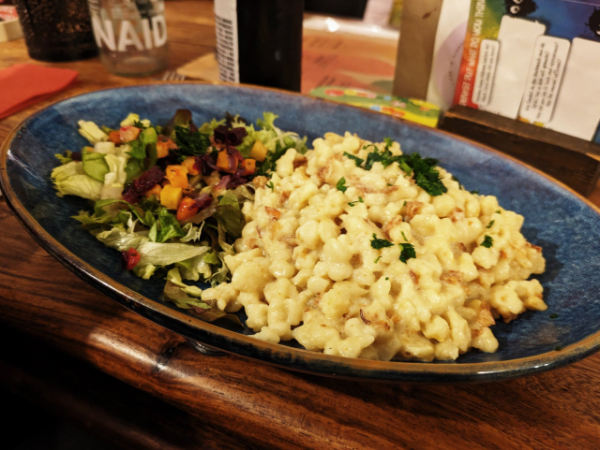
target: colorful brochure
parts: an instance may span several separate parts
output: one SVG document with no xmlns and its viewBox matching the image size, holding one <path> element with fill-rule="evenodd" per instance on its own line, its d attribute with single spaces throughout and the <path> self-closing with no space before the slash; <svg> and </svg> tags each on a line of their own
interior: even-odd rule
<svg viewBox="0 0 600 450">
<path fill-rule="evenodd" d="M 600 0 L 472 0 L 461 64 L 453 103 L 483 110 L 551 129 L 583 139 L 600 141 L 597 137 L 600 118 L 600 19 Z"/>
</svg>

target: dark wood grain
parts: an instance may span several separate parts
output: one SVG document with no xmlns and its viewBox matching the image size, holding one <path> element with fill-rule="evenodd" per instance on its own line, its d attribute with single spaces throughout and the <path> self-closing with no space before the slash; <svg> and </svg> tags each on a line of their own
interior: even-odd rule
<svg viewBox="0 0 600 450">
<path fill-rule="evenodd" d="M 596 186 L 600 172 L 600 144 L 585 141 L 557 132 L 507 118 L 487 112 L 456 105 L 446 112 L 440 124 L 440 128 L 487 145 L 517 158 L 549 174 L 583 195 L 588 196 Z"/>
<path fill-rule="evenodd" d="M 309 449 L 432 449 L 455 448 L 482 449 L 597 449 L 600 438 L 600 355 L 594 355 L 574 365 L 529 378 L 481 385 L 427 386 L 377 384 L 331 379 L 288 372 L 235 356 L 207 357 L 193 350 L 183 338 L 140 317 L 86 285 L 40 248 L 13 217 L 5 203 L 0 202 L 0 328 L 15 330 L 68 356 L 45 362 L 43 372 L 35 370 L 35 363 L 2 356 L 9 348 L 27 358 L 44 360 L 44 348 L 33 350 L 16 334 L 0 335 L 0 380 L 41 403 L 93 418 L 90 429 L 108 432 L 115 438 L 122 434 L 130 445 L 156 449 L 157 442 L 167 441 L 174 448 Z M 215 44 L 211 1 L 166 2 L 173 66 L 209 52 Z M 143 82 L 148 79 L 125 79 L 106 74 L 97 60 L 63 65 L 81 71 L 80 84 L 57 96 L 53 100 L 98 88 Z M 123 388 L 111 397 L 109 381 L 94 397 L 94 386 L 85 382 L 89 370 L 100 371 L 140 391 L 139 397 Z M 22 41 L 0 44 L 0 67 L 28 61 Z M 0 141 L 22 119 L 47 104 L 50 100 L 0 121 Z M 130 394 L 146 407 L 147 424 L 129 418 L 137 400 L 126 401 Z M 171 416 L 161 428 L 159 408 L 168 402 Z M 600 189 L 593 196 L 600 205 Z M 168 437 L 181 432 L 181 440 Z M 122 405 L 122 415 L 113 406 Z M 85 368 L 69 361 L 79 361 Z"/>
<path fill-rule="evenodd" d="M 84 364 L 80 360 L 67 356 L 61 352 L 51 348 L 41 340 L 30 338 L 16 330 L 4 327 L 0 332 L 0 339 L 14 345 L 4 345 L 0 365 L 0 386 L 5 388 L 56 415 L 68 420 L 90 433 L 121 449 L 182 450 L 200 448 L 208 450 L 228 450 L 239 449 L 241 442 L 236 438 L 228 435 L 214 426 L 206 425 L 202 419 L 194 417 L 146 393 L 136 389 Z"/>
</svg>

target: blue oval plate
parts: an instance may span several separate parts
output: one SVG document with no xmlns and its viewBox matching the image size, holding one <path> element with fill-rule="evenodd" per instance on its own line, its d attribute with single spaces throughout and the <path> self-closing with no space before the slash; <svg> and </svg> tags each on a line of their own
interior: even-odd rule
<svg viewBox="0 0 600 450">
<path fill-rule="evenodd" d="M 175 332 L 213 347 L 291 369 L 318 374 L 350 378 L 426 382 L 482 381 L 504 379 L 536 373 L 579 360 L 600 349 L 600 216 L 597 208 L 580 196 L 541 173 L 499 153 L 445 133 L 399 121 L 387 116 L 356 108 L 274 90 L 242 86 L 180 83 L 127 87 L 90 93 L 57 103 L 33 115 L 14 130 L 2 147 L 0 166 L 2 188 L 16 215 L 43 247 L 79 276 L 126 307 Z M 542 247 L 548 270 L 539 277 L 549 309 L 544 312 L 528 312 L 509 324 L 499 323 L 492 328 L 500 344 L 498 353 L 488 354 L 473 351 L 459 357 L 456 362 L 384 362 L 334 357 L 307 351 L 292 345 L 271 345 L 248 336 L 249 330 L 239 330 L 224 324 L 205 323 L 160 300 L 164 280 L 145 281 L 121 269 L 119 253 L 105 247 L 70 218 L 89 205 L 83 200 L 72 197 L 62 199 L 56 196 L 50 178 L 50 172 L 57 164 L 54 154 L 66 149 L 77 150 L 87 143 L 77 132 L 77 121 L 83 119 L 115 127 L 129 112 L 135 112 L 157 124 L 165 124 L 176 109 L 190 108 L 197 124 L 223 115 L 227 110 L 254 121 L 266 110 L 279 114 L 278 125 L 313 139 L 327 132 L 355 132 L 365 139 L 378 140 L 388 136 L 401 143 L 403 151 L 438 158 L 441 165 L 458 177 L 467 189 L 478 189 L 480 193 L 497 196 L 501 205 L 525 216 L 524 235 L 531 242 Z"/>
</svg>

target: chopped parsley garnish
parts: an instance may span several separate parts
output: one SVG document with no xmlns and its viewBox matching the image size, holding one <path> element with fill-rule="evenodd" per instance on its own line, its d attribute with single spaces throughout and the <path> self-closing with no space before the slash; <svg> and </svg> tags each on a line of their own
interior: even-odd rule
<svg viewBox="0 0 600 450">
<path fill-rule="evenodd" d="M 371 241 L 371 247 L 377 250 L 384 248 L 392 247 L 394 244 L 391 242 L 384 239 L 378 239 L 375 233 L 373 233 L 373 238 Z"/>
<path fill-rule="evenodd" d="M 558 314 L 554 313 L 550 315 L 550 319 L 555 319 L 559 317 Z"/>
<path fill-rule="evenodd" d="M 496 213 L 500 214 L 503 212 L 501 210 L 497 210 Z"/>
<path fill-rule="evenodd" d="M 489 248 L 493 245 L 493 240 L 491 236 L 487 235 L 484 238 L 483 242 L 480 244 L 482 247 Z"/>
<path fill-rule="evenodd" d="M 374 261 L 375 264 L 379 263 L 378 262 L 381 258 L 381 256 L 377 257 Z"/>
<path fill-rule="evenodd" d="M 416 258 L 416 254 L 415 250 L 414 245 L 413 245 L 409 243 L 401 243 L 400 246 L 402 248 L 399 259 L 404 263 L 406 264 L 408 259 L 415 258 Z"/>
<path fill-rule="evenodd" d="M 176 142 L 179 148 L 176 152 L 181 156 L 196 156 L 205 154 L 210 144 L 209 136 L 201 133 L 198 131 L 192 133 L 188 127 L 176 126 L 175 131 Z"/>
<path fill-rule="evenodd" d="M 358 157 L 347 152 L 344 152 L 344 155 L 350 159 L 354 160 L 355 163 L 357 167 L 360 167 L 361 165 L 364 161 L 365 160 Z"/>
<path fill-rule="evenodd" d="M 472 194 L 479 195 L 479 191 L 477 190 L 473 190 L 469 192 Z"/>
<path fill-rule="evenodd" d="M 492 220 L 488 225 L 486 228 L 488 229 L 492 227 L 494 225 L 495 221 L 496 220 Z"/>
<path fill-rule="evenodd" d="M 362 197 L 358 197 L 360 198 L 356 201 L 350 202 L 347 204 L 352 207 L 355 206 L 356 203 L 364 203 L 364 199 L 363 201 Z"/>
<path fill-rule="evenodd" d="M 402 237 L 403 235 L 404 240 L 408 242 L 408 240 L 405 235 L 404 231 L 401 231 Z"/>
<path fill-rule="evenodd" d="M 406 207 L 407 203 L 407 201 L 404 201 L 402 208 Z"/>
<path fill-rule="evenodd" d="M 427 158 L 423 159 L 417 152 L 409 155 L 402 155 L 398 157 L 401 158 L 400 166 L 407 174 L 411 174 L 411 171 L 407 171 L 404 166 L 408 166 L 412 171 L 416 184 L 423 189 L 429 194 L 433 196 L 441 195 L 447 191 L 447 189 L 442 182 L 439 172 L 434 168 L 438 164 L 438 160 L 433 158 Z"/>
<path fill-rule="evenodd" d="M 346 184 L 345 186 L 346 181 L 344 177 L 343 177 L 337 182 L 336 187 L 336 189 L 344 193 L 346 192 L 347 188 Z"/>
<path fill-rule="evenodd" d="M 271 181 L 267 183 L 266 186 L 267 187 L 273 191 L 274 191 L 274 186 L 272 181 Z"/>
<path fill-rule="evenodd" d="M 385 280 L 389 280 L 389 277 L 385 277 Z"/>
<path fill-rule="evenodd" d="M 555 351 L 559 351 L 563 350 L 563 347 L 561 346 L 557 346 L 556 348 L 555 346 Z"/>
<path fill-rule="evenodd" d="M 417 185 L 433 196 L 437 196 L 447 192 L 447 188 L 443 185 L 439 172 L 434 168 L 438 165 L 438 160 L 433 158 L 422 158 L 419 153 L 414 153 L 407 155 L 393 155 L 390 149 L 393 142 L 390 138 L 384 138 L 385 148 L 381 151 L 373 144 L 364 146 L 363 151 L 371 147 L 374 149 L 367 156 L 364 167 L 365 170 L 371 170 L 374 164 L 379 161 L 385 169 L 395 161 L 408 176 L 413 175 Z M 358 160 L 353 157 L 359 167 Z M 352 157 L 352 155 L 345 153 L 346 156 Z"/>
<path fill-rule="evenodd" d="M 385 168 L 392 164 L 394 162 L 400 162 L 401 155 L 396 156 L 392 155 L 391 151 L 386 147 L 384 151 L 378 151 L 377 147 L 373 146 L 375 150 L 368 154 L 365 164 L 365 170 L 370 170 L 376 162 L 380 162 L 383 166 Z"/>
</svg>

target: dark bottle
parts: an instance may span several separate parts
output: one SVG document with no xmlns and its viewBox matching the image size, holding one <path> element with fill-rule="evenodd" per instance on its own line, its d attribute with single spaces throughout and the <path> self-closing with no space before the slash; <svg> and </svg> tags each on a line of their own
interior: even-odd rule
<svg viewBox="0 0 600 450">
<path fill-rule="evenodd" d="M 215 9 L 217 20 L 217 42 L 221 79 L 227 81 L 231 81 L 273 87 L 300 92 L 301 86 L 302 32 L 304 0 L 215 0 Z"/>
</svg>

